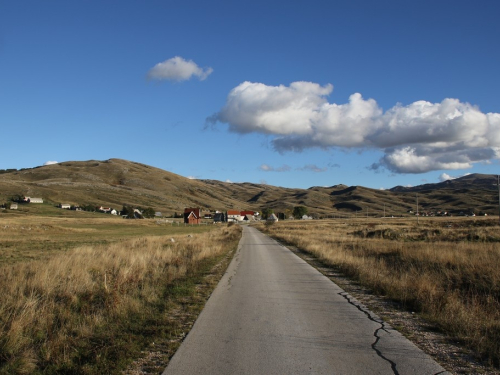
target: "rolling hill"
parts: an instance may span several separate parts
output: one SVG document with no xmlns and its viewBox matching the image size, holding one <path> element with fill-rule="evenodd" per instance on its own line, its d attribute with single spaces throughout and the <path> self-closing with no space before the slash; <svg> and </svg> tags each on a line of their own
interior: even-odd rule
<svg viewBox="0 0 500 375">
<path fill-rule="evenodd" d="M 5 202 L 15 195 L 39 197 L 52 204 L 67 203 L 78 205 L 86 204 L 110 206 L 119 209 L 124 205 L 151 207 L 167 215 L 182 212 L 185 207 L 199 207 L 205 210 L 260 210 L 265 207 L 272 208 L 277 212 L 284 212 L 298 205 L 307 206 L 311 214 L 322 216 L 341 213 L 350 214 L 355 212 L 372 215 L 405 215 L 410 210 L 416 210 L 416 197 L 418 193 L 420 211 L 435 211 L 442 210 L 454 213 L 467 212 L 498 214 L 498 192 L 496 176 L 473 174 L 457 179 L 435 184 L 426 184 L 410 188 L 399 186 L 389 190 L 379 190 L 356 186 L 337 185 L 329 187 L 312 187 L 308 189 L 297 189 L 250 183 L 228 183 L 215 180 L 195 180 L 186 178 L 167 171 L 140 163 L 118 159 L 110 159 L 103 161 L 72 161 L 28 169 L 0 171 L 0 202 Z"/>
</svg>

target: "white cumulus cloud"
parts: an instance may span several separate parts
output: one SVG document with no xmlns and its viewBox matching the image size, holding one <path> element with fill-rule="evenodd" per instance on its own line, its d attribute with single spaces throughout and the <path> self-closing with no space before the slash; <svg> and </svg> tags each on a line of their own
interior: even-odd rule
<svg viewBox="0 0 500 375">
<path fill-rule="evenodd" d="M 196 63 L 191 60 L 186 60 L 179 56 L 175 56 L 175 57 L 159 63 L 149 70 L 147 74 L 148 79 L 161 80 L 183 81 L 191 79 L 192 77 L 196 77 L 200 80 L 204 80 L 213 72 L 213 68 L 200 68 Z"/>
<path fill-rule="evenodd" d="M 54 164 L 58 164 L 58 162 L 56 161 L 46 161 L 43 165 L 45 166 Z"/>
<path fill-rule="evenodd" d="M 453 177 L 446 173 L 443 173 L 439 176 L 439 180 L 442 182 L 455 179 L 455 177 Z"/>
<path fill-rule="evenodd" d="M 471 173 L 467 173 L 461 176 L 452 176 L 446 173 L 442 173 L 439 177 L 439 181 L 444 182 L 444 181 L 453 180 L 457 178 L 466 176 L 470 174 Z"/>
<path fill-rule="evenodd" d="M 491 160 L 500 158 L 500 113 L 483 113 L 473 105 L 448 98 L 439 103 L 418 101 L 405 106 L 399 104 L 384 112 L 374 99 L 364 99 L 360 93 L 353 93 L 346 104 L 329 103 L 327 97 L 333 90 L 333 86 L 329 84 L 323 86 L 310 82 L 294 82 L 287 86 L 270 86 L 260 83 L 244 82 L 230 91 L 225 105 L 220 111 L 206 120 L 212 123 L 227 123 L 230 131 L 240 133 L 262 133 L 272 136 L 272 144 L 277 152 L 300 151 L 310 148 L 380 149 L 385 155 L 369 168 L 373 169 L 384 168 L 397 173 L 422 173 L 434 170 L 471 168 L 474 163 L 481 162 L 486 163 Z"/>
</svg>

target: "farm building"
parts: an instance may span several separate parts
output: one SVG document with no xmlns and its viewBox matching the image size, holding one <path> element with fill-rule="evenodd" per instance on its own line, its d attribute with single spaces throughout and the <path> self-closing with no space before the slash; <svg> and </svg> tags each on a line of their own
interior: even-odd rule
<svg viewBox="0 0 500 375">
<path fill-rule="evenodd" d="M 267 219 L 267 221 L 273 222 L 277 222 L 278 220 L 278 218 L 274 213 L 270 215 Z"/>
<path fill-rule="evenodd" d="M 184 213 L 184 223 L 189 224 L 200 224 L 201 220 L 200 213 L 200 209 L 198 208 L 185 208 Z"/>
<path fill-rule="evenodd" d="M 38 203 L 42 204 L 43 203 L 43 199 L 41 198 L 28 197 L 24 197 L 24 201 L 30 203 Z"/>
<path fill-rule="evenodd" d="M 213 216 L 214 223 L 223 222 L 227 221 L 224 213 L 216 212 Z"/>
<path fill-rule="evenodd" d="M 18 204 L 16 203 L 11 203 L 10 205 L 10 209 L 13 210 L 17 210 L 18 208 Z"/>
<path fill-rule="evenodd" d="M 227 213 L 227 220 L 228 222 L 232 222 L 243 221 L 244 216 L 242 216 L 241 212 L 236 210 L 228 210 Z"/>
</svg>

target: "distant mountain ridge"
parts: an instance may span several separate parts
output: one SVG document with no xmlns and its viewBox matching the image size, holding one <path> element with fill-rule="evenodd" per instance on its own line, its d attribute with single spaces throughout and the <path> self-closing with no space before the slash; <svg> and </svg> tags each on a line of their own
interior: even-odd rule
<svg viewBox="0 0 500 375">
<path fill-rule="evenodd" d="M 380 190 L 356 186 L 336 185 L 328 187 L 312 187 L 308 189 L 287 188 L 255 183 L 230 183 L 213 180 L 192 180 L 158 168 L 135 162 L 119 159 L 102 160 L 71 161 L 28 169 L 3 171 L 0 175 L 0 201 L 5 202 L 15 195 L 41 197 L 54 204 L 62 203 L 103 205 L 120 209 L 124 204 L 133 206 L 150 207 L 167 215 L 182 212 L 185 207 L 199 207 L 205 210 L 226 210 L 230 209 L 259 211 L 265 208 L 271 208 L 278 212 L 286 212 L 299 205 L 308 207 L 309 213 L 319 216 L 358 213 L 396 215 L 405 215 L 408 211 L 416 209 L 416 196 L 418 192 L 420 212 L 430 211 L 469 212 L 498 214 L 498 198 L 497 177 L 493 175 L 471 174 L 463 177 L 434 184 L 426 184 L 414 187 L 397 186 L 389 190 Z"/>
<path fill-rule="evenodd" d="M 497 178 L 495 175 L 475 174 L 469 174 L 462 177 L 451 179 L 437 183 L 431 183 L 420 185 L 413 187 L 409 187 L 397 186 L 388 190 L 395 192 L 416 192 L 425 190 L 448 189 L 448 188 L 455 189 L 476 189 L 493 190 L 497 189 Z"/>
</svg>

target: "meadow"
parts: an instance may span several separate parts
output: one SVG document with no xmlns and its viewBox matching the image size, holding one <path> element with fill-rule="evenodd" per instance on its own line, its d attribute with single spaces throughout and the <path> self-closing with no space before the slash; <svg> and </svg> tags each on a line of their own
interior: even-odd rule
<svg viewBox="0 0 500 375">
<path fill-rule="evenodd" d="M 416 218 L 408 219 L 381 218 L 375 219 L 304 221 L 286 221 L 260 227 L 263 231 L 282 242 L 312 255 L 324 264 L 337 270 L 372 290 L 376 294 L 397 302 L 404 309 L 419 313 L 454 340 L 460 342 L 489 364 L 497 368 L 500 364 L 500 238 L 498 219 L 477 218 L 421 218 L 417 224 Z"/>
<path fill-rule="evenodd" d="M 180 316 L 195 315 L 203 306 L 204 300 L 196 296 L 207 275 L 219 278 L 239 240 L 241 231 L 240 226 L 172 226 L 152 220 L 127 220 L 102 215 L 74 217 L 45 217 L 8 214 L 0 217 L 0 374 L 71 374 L 106 374 L 120 373 L 152 345 L 163 345 L 162 352 L 173 353 L 179 341 L 175 339 L 185 334 L 186 329 Z M 158 367 L 166 366 L 167 358 Z M 210 287 L 216 286 L 216 281 L 212 280 Z M 218 264 L 220 271 L 213 273 Z"/>
<path fill-rule="evenodd" d="M 125 220 L 120 217 L 99 213 L 79 212 L 53 208 L 48 205 L 30 207 L 30 212 L 4 210 L 0 215 L 0 266 L 4 264 L 10 264 L 22 261 L 40 259 L 47 259 L 57 254 L 63 253 L 69 249 L 84 245 L 100 245 L 109 244 L 129 238 L 134 238 L 140 236 L 163 236 L 171 234 L 198 233 L 214 229 L 207 225 L 193 227 L 181 225 L 172 225 L 162 220 Z"/>
</svg>

